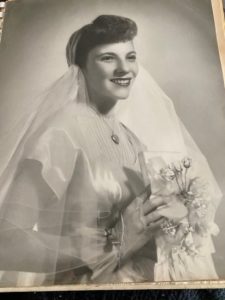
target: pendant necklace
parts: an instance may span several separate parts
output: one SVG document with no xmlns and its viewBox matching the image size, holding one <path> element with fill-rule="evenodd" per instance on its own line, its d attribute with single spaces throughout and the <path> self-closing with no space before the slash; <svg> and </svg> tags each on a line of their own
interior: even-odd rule
<svg viewBox="0 0 225 300">
<path fill-rule="evenodd" d="M 97 111 L 94 107 L 90 106 L 88 107 L 90 107 L 92 111 L 96 113 L 100 119 L 102 119 L 105 124 L 109 127 L 112 132 L 111 135 L 111 140 L 117 145 L 119 145 L 120 141 L 120 139 L 118 135 L 114 133 L 114 129 L 109 125 L 106 119 L 110 119 L 106 117 L 105 117 L 98 112 Z M 113 127 L 115 127 L 115 119 L 112 120 L 114 120 L 114 124 Z"/>
<path fill-rule="evenodd" d="M 118 135 L 116 134 L 115 134 L 114 130 L 108 123 L 104 117 L 101 117 L 105 123 L 112 131 L 111 138 L 113 142 L 117 145 L 120 143 L 120 139 Z M 114 122 L 114 126 L 112 127 L 115 127 L 115 119 Z"/>
<path fill-rule="evenodd" d="M 111 136 L 112 141 L 116 144 L 119 144 L 120 140 L 119 142 L 119 138 L 118 135 L 117 135 L 113 133 Z"/>
</svg>

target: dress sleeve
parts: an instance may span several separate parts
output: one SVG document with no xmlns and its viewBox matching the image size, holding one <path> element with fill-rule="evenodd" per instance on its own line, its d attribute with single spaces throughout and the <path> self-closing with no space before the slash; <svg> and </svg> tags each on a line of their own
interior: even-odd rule
<svg viewBox="0 0 225 300">
<path fill-rule="evenodd" d="M 94 188 L 92 180 L 92 173 L 89 162 L 85 154 L 77 144 L 70 134 L 63 129 L 51 128 L 40 134 L 38 138 L 33 138 L 25 150 L 25 159 L 38 162 L 40 164 L 41 176 L 51 191 L 54 196 L 42 208 L 39 217 L 39 222 L 45 231 L 52 237 L 52 233 L 59 238 L 59 244 L 54 246 L 58 253 L 57 257 L 55 257 L 56 265 L 56 281 L 61 282 L 70 272 L 68 282 L 73 278 L 74 282 L 80 281 L 107 282 L 113 276 L 117 263 L 118 248 L 114 246 L 109 252 L 105 250 L 106 240 L 104 228 L 99 228 L 97 219 L 98 215 L 99 196 Z M 48 242 L 47 247 L 52 249 L 52 246 Z M 40 201 L 43 206 L 43 197 Z M 54 217 L 51 212 L 55 212 Z M 52 227 L 50 231 L 48 227 Z"/>
<path fill-rule="evenodd" d="M 25 159 L 35 160 L 41 163 L 41 172 L 42 176 L 45 181 L 55 194 L 59 200 L 61 199 L 65 192 L 71 179 L 79 150 L 73 141 L 68 134 L 64 129 L 50 128 L 44 132 L 37 138 L 33 137 L 27 146 L 25 150 Z"/>
<path fill-rule="evenodd" d="M 69 184 L 75 165 L 78 151 L 63 131 L 54 129 L 50 129 L 33 137 L 26 146 L 24 150 L 24 155 L 19 164 L 12 183 L 4 200 L 1 207 L 0 218 L 1 225 L 0 236 L 1 243 L 0 252 L 1 270 L 15 271 L 19 272 L 52 273 L 56 272 L 57 264 L 61 269 L 66 268 L 72 257 L 67 250 L 71 248 L 71 243 L 70 238 L 62 234 L 62 229 L 65 203 L 64 196 Z M 61 252 L 59 254 L 59 243 Z"/>
<path fill-rule="evenodd" d="M 85 282 L 106 283 L 123 281 L 125 276 L 124 271 L 130 269 L 134 282 L 137 274 L 133 269 L 131 260 L 123 269 L 117 269 L 119 248 L 113 245 L 111 249 L 107 249 L 107 239 L 105 235 L 105 228 L 98 225 L 99 195 L 95 189 L 88 159 L 76 142 L 64 129 L 52 127 L 40 133 L 35 134 L 24 149 L 24 157 L 2 209 L 1 222 L 4 226 L 4 231 L 7 235 L 0 233 L 1 244 L 5 244 L 1 249 L 1 269 L 25 272 L 42 273 L 46 274 L 47 282 L 68 283 Z M 12 257 L 17 258 L 12 261 Z M 7 237 L 11 237 L 10 241 Z"/>
</svg>

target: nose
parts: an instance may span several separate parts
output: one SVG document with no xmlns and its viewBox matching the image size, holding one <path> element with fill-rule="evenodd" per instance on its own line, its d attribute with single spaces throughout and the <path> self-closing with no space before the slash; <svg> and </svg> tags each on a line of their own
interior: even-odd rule
<svg viewBox="0 0 225 300">
<path fill-rule="evenodd" d="M 125 60 L 121 60 L 123 59 L 119 60 L 118 59 L 115 71 L 115 75 L 121 76 L 126 74 L 130 72 L 130 70 L 129 63 Z"/>
</svg>

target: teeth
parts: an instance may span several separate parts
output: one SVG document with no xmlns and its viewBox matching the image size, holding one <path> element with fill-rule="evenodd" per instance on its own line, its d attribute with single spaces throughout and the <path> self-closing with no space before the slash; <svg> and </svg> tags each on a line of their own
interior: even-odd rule
<svg viewBox="0 0 225 300">
<path fill-rule="evenodd" d="M 121 85 L 126 86 L 130 84 L 130 79 L 112 79 L 111 81 L 117 84 Z"/>
</svg>

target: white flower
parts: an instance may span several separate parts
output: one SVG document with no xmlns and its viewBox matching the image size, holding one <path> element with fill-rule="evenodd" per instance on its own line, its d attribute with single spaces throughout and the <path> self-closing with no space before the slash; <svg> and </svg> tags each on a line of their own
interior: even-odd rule
<svg viewBox="0 0 225 300">
<path fill-rule="evenodd" d="M 172 163 L 170 166 L 171 169 L 175 171 L 173 172 L 181 173 L 183 169 L 181 163 L 179 162 L 174 162 L 176 163 Z"/>
<path fill-rule="evenodd" d="M 165 168 L 164 168 L 160 170 L 160 176 L 167 181 L 172 181 L 175 177 L 175 172 L 169 167 Z"/>
</svg>

